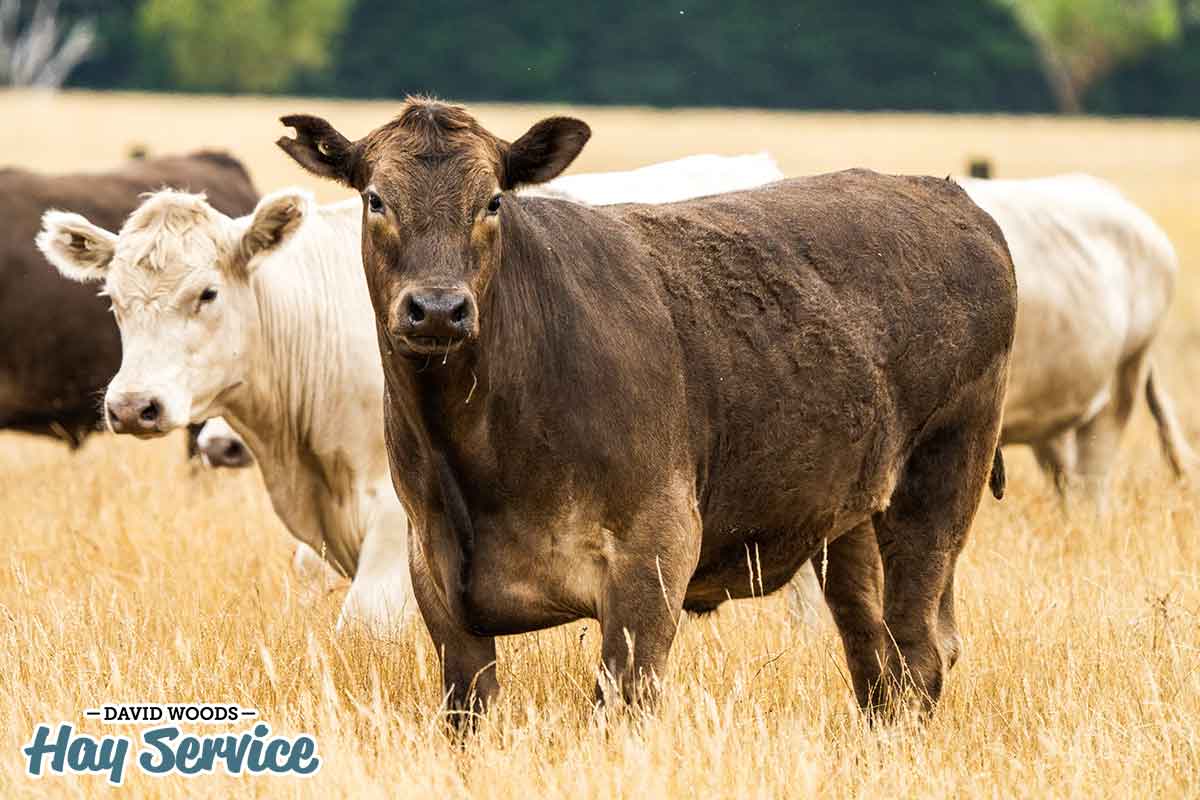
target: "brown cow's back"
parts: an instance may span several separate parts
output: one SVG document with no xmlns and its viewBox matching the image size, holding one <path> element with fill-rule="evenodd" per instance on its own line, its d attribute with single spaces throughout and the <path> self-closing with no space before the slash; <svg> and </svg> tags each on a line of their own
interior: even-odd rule
<svg viewBox="0 0 1200 800">
<path fill-rule="evenodd" d="M 251 212 L 258 197 L 244 167 L 236 160 L 220 153 L 200 153 L 189 156 L 132 161 L 114 172 L 47 176 L 18 169 L 0 169 L 0 214 L 6 219 L 0 238 L 0 427 L 67 437 L 75 443 L 98 425 L 99 394 L 120 366 L 120 338 L 105 298 L 98 297 L 96 287 L 67 280 L 48 264 L 34 245 L 44 211 L 54 208 L 79 213 L 108 230 L 117 231 L 128 214 L 138 205 L 140 194 L 166 186 L 206 193 L 213 206 L 236 217 Z"/>
</svg>

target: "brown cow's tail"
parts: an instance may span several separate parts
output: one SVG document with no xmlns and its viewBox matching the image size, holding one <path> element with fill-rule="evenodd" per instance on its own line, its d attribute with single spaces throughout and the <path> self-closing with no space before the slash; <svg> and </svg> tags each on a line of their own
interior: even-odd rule
<svg viewBox="0 0 1200 800">
<path fill-rule="evenodd" d="M 1165 457 L 1177 478 L 1186 478 L 1196 458 L 1182 434 L 1172 401 L 1162 387 L 1156 384 L 1152 362 L 1147 372 L 1146 397 L 1151 412 L 1156 422 L 1161 446 Z"/>
<path fill-rule="evenodd" d="M 1000 447 L 998 445 L 994 452 L 994 458 L 989 480 L 989 487 L 994 497 L 998 500 L 1003 498 L 1006 486 L 1006 482 L 1005 467 Z"/>
</svg>

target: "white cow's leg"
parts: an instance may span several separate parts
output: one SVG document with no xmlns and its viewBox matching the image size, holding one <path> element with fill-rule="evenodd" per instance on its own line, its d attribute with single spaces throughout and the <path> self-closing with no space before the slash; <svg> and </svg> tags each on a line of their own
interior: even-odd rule
<svg viewBox="0 0 1200 800">
<path fill-rule="evenodd" d="M 342 581 L 343 577 L 319 554 L 308 545 L 303 542 L 298 542 L 292 561 L 292 568 L 295 575 L 306 583 L 333 586 Z"/>
<path fill-rule="evenodd" d="M 337 572 L 314 550 L 303 542 L 298 542 L 292 560 L 292 571 L 298 587 L 297 595 L 300 605 L 306 608 L 315 604 L 331 590 L 343 583 L 344 578 Z"/>
<path fill-rule="evenodd" d="M 1148 404 L 1156 423 L 1164 456 L 1177 478 L 1186 479 L 1194 466 L 1196 457 L 1185 438 L 1172 401 L 1162 384 L 1161 379 L 1156 377 L 1153 364 L 1149 363 L 1147 369 L 1146 387 L 1145 391 Z"/>
<path fill-rule="evenodd" d="M 793 617 L 806 625 L 817 626 L 828 619 L 828 611 L 819 579 L 812 562 L 807 562 L 794 575 L 788 586 L 788 604 Z"/>
<path fill-rule="evenodd" d="M 348 626 L 361 628 L 371 635 L 381 638 L 393 638 L 417 612 L 411 581 L 408 553 L 407 526 L 400 523 L 398 531 L 384 531 L 382 526 L 376 526 L 365 537 L 360 554 L 356 575 L 346 596 L 338 622 L 339 631 Z"/>
<path fill-rule="evenodd" d="M 1084 493 L 1098 513 L 1106 513 L 1112 466 L 1118 452 L 1121 437 L 1147 379 L 1147 363 L 1146 352 L 1142 351 L 1129 358 L 1120 365 L 1115 378 L 1111 401 L 1096 416 L 1077 430 L 1078 472 Z"/>
<path fill-rule="evenodd" d="M 1116 456 L 1121 432 L 1124 427 L 1124 421 L 1117 421 L 1113 415 L 1102 414 L 1080 429 L 1078 435 L 1079 445 L 1078 482 L 1085 501 L 1093 512 L 1102 517 L 1107 513 L 1112 463 Z"/>
<path fill-rule="evenodd" d="M 1058 494 L 1060 501 L 1065 508 L 1075 480 L 1077 465 L 1077 446 L 1075 429 L 1070 429 L 1054 437 L 1039 442 L 1032 447 L 1038 463 L 1046 476 L 1052 483 Z"/>
</svg>

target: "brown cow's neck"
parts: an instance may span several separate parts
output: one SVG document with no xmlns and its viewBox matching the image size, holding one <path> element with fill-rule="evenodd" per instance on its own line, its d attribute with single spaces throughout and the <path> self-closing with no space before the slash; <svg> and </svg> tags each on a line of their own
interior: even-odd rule
<svg viewBox="0 0 1200 800">
<path fill-rule="evenodd" d="M 404 495 L 426 507 L 418 518 L 441 520 L 441 527 L 450 534 L 437 573 L 441 577 L 443 598 L 456 618 L 463 620 L 468 618 L 463 606 L 469 578 L 474 544 L 474 532 L 457 467 L 452 431 L 456 422 L 454 416 L 456 407 L 464 404 L 446 399 L 456 395 L 465 371 L 457 359 L 464 353 L 455 353 L 443 362 L 439 359 L 412 359 L 396 355 L 385 361 L 385 377 L 393 412 L 398 414 L 414 452 L 404 452 L 409 462 L 398 464 L 398 473 L 414 481 Z M 396 456 L 396 448 L 389 443 L 392 457 Z"/>
<path fill-rule="evenodd" d="M 408 441 L 420 451 L 400 473 L 413 481 L 410 493 L 433 508 L 458 546 L 452 560 L 439 570 L 451 585 L 444 587 L 448 606 L 460 608 L 470 575 L 475 538 L 472 515 L 504 494 L 503 484 L 524 452 L 547 441 L 565 441 L 561 427 L 565 418 L 593 399 L 593 387 L 580 380 L 574 364 L 591 362 L 583 348 L 603 347 L 603 334 L 593 322 L 588 295 L 567 290 L 568 266 L 561 257 L 570 251 L 536 219 L 517 208 L 506 210 L 502 261 L 485 294 L 479 298 L 481 329 L 477 340 L 443 357 L 414 359 L 394 353 L 384 361 L 392 407 L 408 430 Z M 545 463 L 557 456 L 543 453 Z"/>
</svg>

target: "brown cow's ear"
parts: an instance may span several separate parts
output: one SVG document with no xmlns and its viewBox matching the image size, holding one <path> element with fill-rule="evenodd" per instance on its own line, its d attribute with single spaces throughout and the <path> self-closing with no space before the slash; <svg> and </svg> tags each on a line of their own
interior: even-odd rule
<svg viewBox="0 0 1200 800">
<path fill-rule="evenodd" d="M 114 255 L 117 235 L 95 225 L 79 214 L 50 210 L 45 213 L 42 219 L 42 229 L 36 238 L 36 245 L 51 264 L 57 268 L 64 277 L 81 282 L 89 282 L 103 280 Z"/>
<path fill-rule="evenodd" d="M 539 122 L 511 145 L 505 157 L 505 174 L 502 188 L 506 190 L 525 184 L 539 184 L 553 179 L 566 169 L 579 154 L 591 135 L 590 127 L 581 120 L 567 117 L 552 117 Z"/>
<path fill-rule="evenodd" d="M 353 178 L 358 159 L 358 148 L 322 118 L 305 115 L 290 115 L 281 118 L 281 123 L 296 130 L 296 138 L 282 137 L 276 141 L 277 145 L 308 171 L 319 176 L 332 179 L 352 188 L 359 188 L 354 185 Z"/>
</svg>

